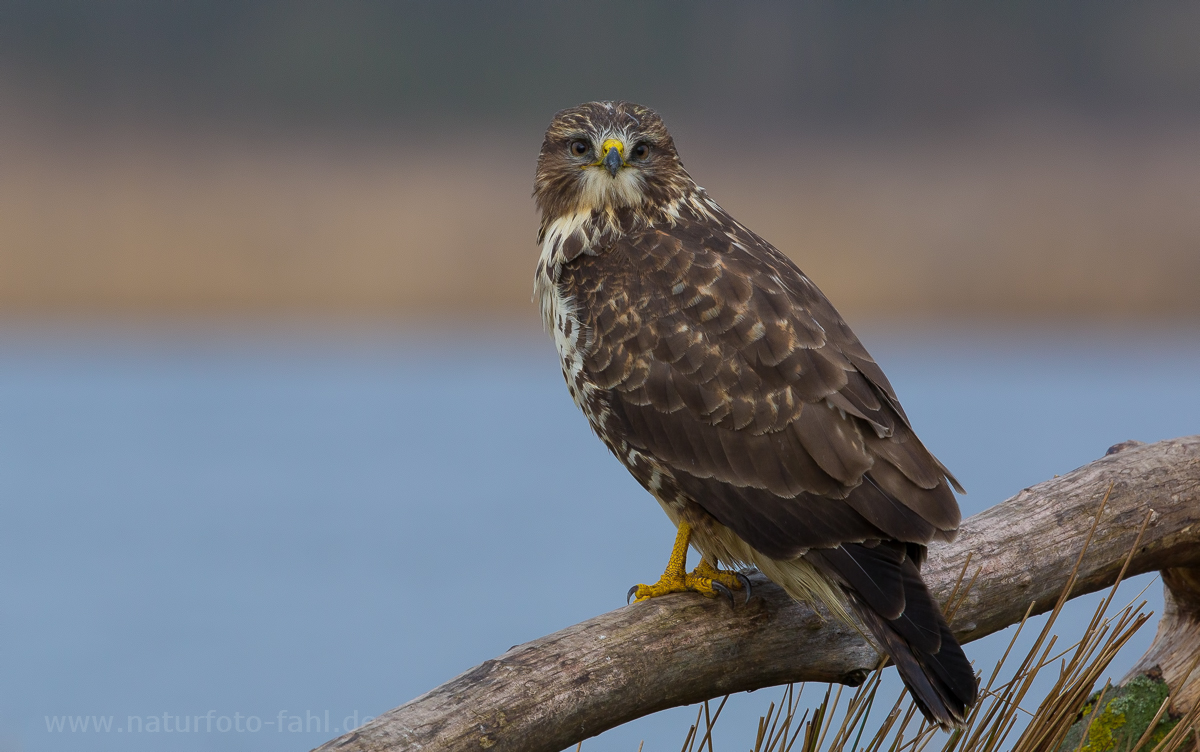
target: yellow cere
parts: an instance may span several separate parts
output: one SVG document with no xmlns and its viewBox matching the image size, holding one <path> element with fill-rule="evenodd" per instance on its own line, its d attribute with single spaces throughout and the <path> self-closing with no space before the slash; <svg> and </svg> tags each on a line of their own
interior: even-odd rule
<svg viewBox="0 0 1200 752">
<path fill-rule="evenodd" d="M 624 151 L 624 145 L 620 140 L 611 138 L 604 141 L 601 147 L 601 156 L 606 155 L 611 148 L 616 148 L 619 154 L 623 157 Z"/>
<path fill-rule="evenodd" d="M 611 148 L 615 148 L 622 159 L 624 165 L 624 143 L 618 139 L 609 138 L 602 143 L 598 159 L 589 165 L 581 165 L 582 170 L 588 167 L 598 167 L 602 165 L 606 156 Z"/>
</svg>

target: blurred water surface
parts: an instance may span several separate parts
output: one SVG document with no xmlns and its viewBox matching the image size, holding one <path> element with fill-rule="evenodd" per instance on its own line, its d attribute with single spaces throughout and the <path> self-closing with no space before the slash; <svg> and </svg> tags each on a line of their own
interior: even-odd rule
<svg viewBox="0 0 1200 752">
<path fill-rule="evenodd" d="M 592 435 L 566 393 L 550 342 L 523 333 L 444 330 L 439 334 L 158 331 L 140 333 L 8 327 L 0 336 L 0 750 L 303 750 L 334 736 L 515 645 L 621 605 L 627 586 L 658 576 L 673 534 L 664 515 Z M 865 327 L 864 340 L 888 373 L 923 439 L 969 488 L 963 511 L 975 514 L 1027 486 L 1091 461 L 1126 438 L 1150 441 L 1200 432 L 1200 332 L 1178 328 L 991 330 L 892 326 Z M 677 749 L 695 710 L 676 709 L 610 732 L 583 749 Z M 769 692 L 736 698 L 721 740 L 727 749 L 748 747 Z M 967 647 L 980 666 L 995 660 L 996 637 Z M 1150 640 L 1152 625 L 1122 659 L 1126 667 Z M 1068 615 L 1076 623 L 1092 607 L 1082 603 Z"/>
</svg>

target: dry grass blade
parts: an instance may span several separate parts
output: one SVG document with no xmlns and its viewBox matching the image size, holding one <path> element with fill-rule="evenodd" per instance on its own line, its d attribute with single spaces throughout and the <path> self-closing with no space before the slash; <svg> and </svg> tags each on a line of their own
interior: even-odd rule
<svg viewBox="0 0 1200 752">
<path fill-rule="evenodd" d="M 680 752 L 692 752 L 694 743 L 699 726 L 703 711 L 703 707 L 698 708 L 696 721 L 692 725 L 689 730 Z"/>
<path fill-rule="evenodd" d="M 1156 713 L 1141 736 L 1133 747 L 1131 752 L 1140 752 L 1152 736 L 1160 721 L 1170 706 L 1171 699 L 1169 696 L 1164 699 Z"/>
<path fill-rule="evenodd" d="M 1016 715 L 1023 699 L 1031 688 L 1040 668 L 1056 642 L 1052 629 L 1072 591 L 1085 555 L 1093 539 L 1112 489 L 1111 483 L 1100 504 L 1076 562 L 1047 621 L 1026 657 L 1018 668 L 1014 679 L 997 700 L 999 711 L 989 724 L 984 725 L 976 736 L 967 744 L 966 749 L 992 752 L 1001 746 L 1016 725 Z M 1020 738 L 1014 750 L 1021 749 L 1042 750 L 1046 747 L 1023 747 Z"/>
<path fill-rule="evenodd" d="M 856 690 L 843 710 L 839 707 L 843 686 L 829 686 L 809 721 L 807 710 L 797 725 L 794 721 L 801 700 L 790 684 L 777 704 L 773 701 L 759 723 L 753 752 L 788 752 L 799 738 L 801 752 L 922 752 L 932 745 L 941 752 L 1045 752 L 1059 749 L 1077 721 L 1093 689 L 1116 655 L 1148 620 L 1140 594 L 1113 614 L 1108 613 L 1151 519 L 1148 513 L 1115 582 L 1091 617 L 1081 638 L 1066 648 L 1056 649 L 1059 639 L 1052 630 L 1078 580 L 1081 565 L 1095 535 L 1112 489 L 1111 484 L 1101 501 L 1076 562 L 1046 622 L 1009 680 L 1000 682 L 1001 675 L 1036 605 L 1032 603 L 981 691 L 981 700 L 972 708 L 963 727 L 946 734 L 922 720 L 910 731 L 918 710 L 904 690 L 861 748 L 873 706 L 878 697 L 882 668 L 878 669 Z M 1191 728 L 1200 722 L 1200 703 L 1149 749 L 1154 731 L 1170 707 L 1170 698 L 1165 700 L 1132 752 L 1181 752 L 1187 742 L 1197 739 Z M 1059 666 L 1054 684 L 1044 700 L 1032 713 L 1021 706 L 1042 670 L 1053 663 Z M 968 580 L 969 556 L 947 603 L 948 616 L 965 600 L 980 569 Z M 1072 735 L 1071 747 L 1077 751 L 1088 748 L 1089 731 L 1110 693 L 1108 683 L 1091 706 L 1097 710 L 1086 717 L 1078 744 Z M 699 748 L 712 751 L 711 731 L 721 707 L 708 724 Z M 708 710 L 701 708 L 684 750 L 691 751 L 697 738 L 700 719 Z M 1024 715 L 1029 719 L 1013 745 L 1006 744 Z M 1199 655 L 1191 668 L 1200 663 Z"/>
<path fill-rule="evenodd" d="M 858 727 L 858 731 L 852 748 L 852 752 L 857 750 L 859 742 L 866 727 L 866 722 L 872 709 L 878 686 L 878 680 L 872 689 L 866 703 L 865 711 L 862 715 L 861 722 L 857 723 Z M 877 670 L 876 677 L 881 673 Z"/>
<path fill-rule="evenodd" d="M 875 735 L 870 741 L 868 746 L 864 752 L 877 752 L 887 740 L 893 727 L 905 708 L 904 701 L 908 691 L 902 691 L 898 697 L 892 709 Z M 911 702 L 909 708 L 911 711 Z"/>
<path fill-rule="evenodd" d="M 759 718 L 758 731 L 753 752 L 788 752 L 798 739 L 800 732 L 804 730 L 809 710 L 805 710 L 799 721 L 795 722 L 795 714 L 799 708 L 803 687 L 797 692 L 793 684 L 788 684 L 785 688 L 778 705 L 773 700 L 769 705 L 767 714 Z M 797 727 L 792 731 L 794 721 Z"/>
<path fill-rule="evenodd" d="M 1115 617 L 1106 619 L 1105 615 L 1122 581 L 1133 555 L 1140 543 L 1150 519 L 1148 512 L 1114 584 L 1106 597 L 1097 608 L 1073 654 L 1060 671 L 1058 679 L 1047 697 L 1014 747 L 1012 752 L 1036 752 L 1057 747 L 1075 721 L 1078 710 L 1085 704 L 1093 686 L 1118 652 L 1149 617 L 1128 606 Z M 1064 589 L 1064 596 L 1069 594 L 1069 588 L 1075 579 L 1073 575 Z M 1103 501 L 1096 517 L 1097 522 L 1105 505 Z"/>
<path fill-rule="evenodd" d="M 1087 725 L 1084 729 L 1079 742 L 1076 748 L 1075 752 L 1080 752 L 1087 742 L 1090 731 L 1099 713 L 1095 711 L 1088 719 Z M 1107 692 L 1110 688 L 1111 684 L 1106 682 L 1097 699 L 1095 706 L 1098 709 L 1103 707 L 1103 701 Z"/>
<path fill-rule="evenodd" d="M 1009 642 L 1003 654 L 995 666 L 986 686 L 980 691 L 981 700 L 972 709 L 963 728 L 956 730 L 945 747 L 945 752 L 957 752 L 960 743 L 967 739 L 965 749 L 974 750 L 982 730 L 971 735 L 972 729 L 982 729 L 990 726 L 994 718 L 1005 706 L 1002 702 L 985 702 L 989 699 L 997 699 L 993 687 L 1032 614 L 1035 604 L 1031 603 Z M 1012 684 L 1010 682 L 1001 686 L 1005 689 Z"/>
<path fill-rule="evenodd" d="M 826 694 L 820 706 L 814 710 L 812 721 L 806 724 L 802 752 L 817 752 L 822 732 L 827 722 L 830 708 L 829 704 L 832 686 L 827 689 Z"/>
<path fill-rule="evenodd" d="M 712 740 L 711 737 L 713 728 L 729 698 L 729 695 L 725 695 L 722 699 L 715 713 L 709 718 L 709 703 L 705 700 L 704 707 L 705 723 L 706 729 L 705 734 L 699 745 L 699 749 L 703 749 L 707 742 L 709 752 L 713 752 Z"/>
<path fill-rule="evenodd" d="M 1200 715 L 1200 703 L 1195 704 L 1189 714 L 1179 721 L 1175 727 L 1154 748 L 1152 752 L 1173 752 L 1181 747 L 1187 739 L 1187 728 L 1191 728 L 1194 743 L 1200 751 L 1200 730 L 1195 727 Z M 1172 698 L 1168 696 L 1132 752 L 1139 752 L 1150 739 L 1162 716 L 1169 708 Z M 1200 653 L 1193 658 L 1187 672 L 1182 675 L 1189 676 L 1200 664 Z M 1172 734 L 1181 728 L 1186 729 L 1173 737 Z M 1166 746 L 1168 741 L 1172 741 L 1170 745 Z"/>
<path fill-rule="evenodd" d="M 834 695 L 833 703 L 825 714 L 822 723 L 823 728 L 814 750 L 818 750 L 824 747 L 824 741 L 832 725 L 831 720 L 836 714 L 839 706 L 844 686 L 839 684 Z"/>
<path fill-rule="evenodd" d="M 774 712 L 776 707 L 773 700 L 769 706 L 766 714 L 759 719 L 758 730 L 754 748 L 755 752 L 762 750 L 764 742 L 773 737 L 774 733 L 775 723 L 778 719 Z M 792 687 L 788 684 L 788 688 L 785 693 Z"/>
<path fill-rule="evenodd" d="M 1032 602 L 1012 641 L 993 673 L 983 696 L 992 699 L 983 718 L 979 718 L 982 701 L 974 708 L 959 740 L 967 739 L 960 749 L 971 752 L 993 752 L 999 748 L 1014 727 L 1021 702 L 1028 691 L 1056 641 L 1051 631 L 1077 580 L 1078 572 L 1095 533 L 1112 489 L 1111 484 L 1100 504 L 1076 562 L 1046 623 L 1013 677 L 1002 689 L 999 695 L 991 693 L 992 686 L 1035 606 Z M 952 749 L 959 749 L 956 740 Z"/>
<path fill-rule="evenodd" d="M 848 704 L 842 722 L 830 744 L 830 749 L 842 749 L 849 740 L 849 736 L 860 723 L 864 724 L 881 677 L 881 665 L 871 674 L 869 678 L 858 687 Z"/>
<path fill-rule="evenodd" d="M 1200 734 L 1196 731 L 1195 727 L 1200 718 L 1200 703 L 1197 703 L 1166 735 L 1153 749 L 1152 752 L 1175 752 L 1182 748 L 1183 744 L 1191 737 L 1200 744 Z"/>
<path fill-rule="evenodd" d="M 962 588 L 963 580 L 973 559 L 974 551 L 968 553 L 952 590 L 946 601 L 946 605 L 943 610 L 947 623 L 951 623 L 958 609 L 966 599 L 983 569 L 981 566 L 977 568 L 965 588 Z"/>
<path fill-rule="evenodd" d="M 896 733 L 896 736 L 892 744 L 889 748 L 890 752 L 896 752 L 900 749 L 904 739 L 904 733 L 915 714 L 917 710 L 916 705 L 910 701 L 906 714 Z"/>
<path fill-rule="evenodd" d="M 771 749 L 775 745 L 777 737 L 776 730 L 781 716 L 784 717 L 784 734 L 790 725 L 794 708 L 794 686 L 789 684 L 785 690 L 779 706 L 780 712 L 776 716 L 767 735 L 768 746 L 767 749 Z M 784 714 L 785 703 L 787 710 Z"/>
</svg>

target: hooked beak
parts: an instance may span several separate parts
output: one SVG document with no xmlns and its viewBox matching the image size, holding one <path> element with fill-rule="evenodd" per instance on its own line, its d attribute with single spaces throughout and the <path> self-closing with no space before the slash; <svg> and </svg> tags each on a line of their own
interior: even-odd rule
<svg viewBox="0 0 1200 752">
<path fill-rule="evenodd" d="M 604 142 L 601 148 L 605 151 L 605 155 L 601 163 L 609 172 L 612 177 L 615 177 L 617 173 L 624 163 L 622 155 L 623 149 L 623 145 L 615 139 L 609 139 Z"/>
<path fill-rule="evenodd" d="M 615 177 L 622 164 L 622 159 L 620 154 L 616 148 L 612 147 L 608 151 L 603 160 L 603 164 L 607 169 L 611 176 Z"/>
</svg>

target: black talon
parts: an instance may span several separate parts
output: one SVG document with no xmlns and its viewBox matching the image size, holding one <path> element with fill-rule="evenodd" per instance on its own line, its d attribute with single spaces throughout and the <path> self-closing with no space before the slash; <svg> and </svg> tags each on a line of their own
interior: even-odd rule
<svg viewBox="0 0 1200 752">
<path fill-rule="evenodd" d="M 627 605 L 629 605 L 631 597 L 638 591 L 639 585 L 635 585 L 631 587 L 627 594 Z"/>
<path fill-rule="evenodd" d="M 734 574 L 742 584 L 745 590 L 745 598 L 742 605 L 744 605 L 749 602 L 751 595 L 751 588 L 752 590 L 751 580 L 744 574 L 740 572 L 734 572 Z"/>
<path fill-rule="evenodd" d="M 736 606 L 733 594 L 731 590 L 720 582 L 712 581 L 710 586 L 715 590 L 717 590 L 724 594 L 729 600 L 732 608 Z"/>
</svg>

